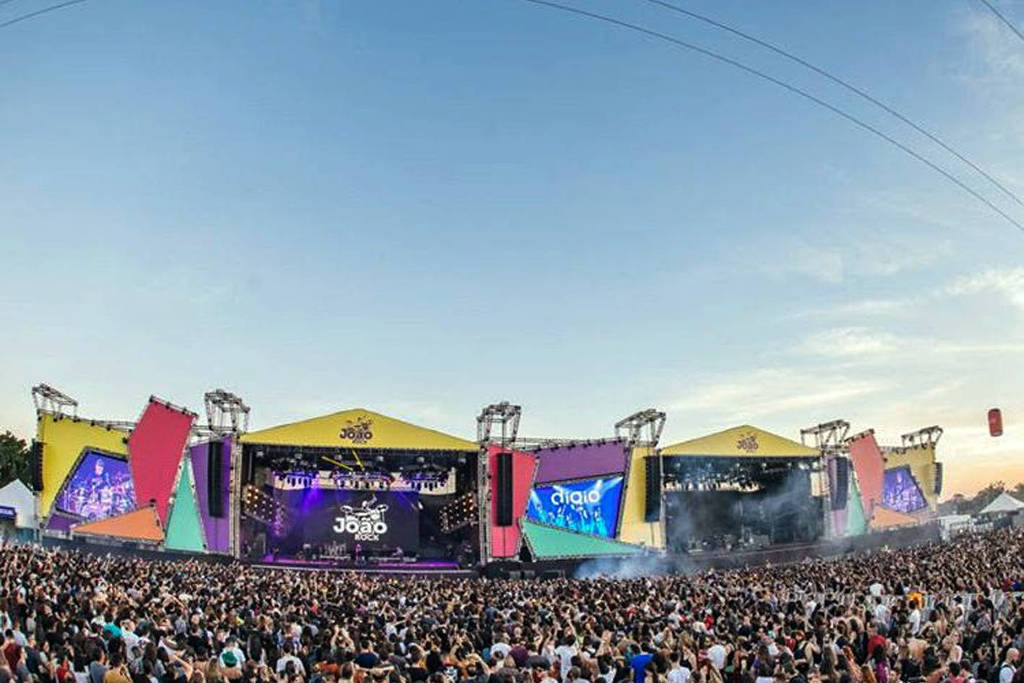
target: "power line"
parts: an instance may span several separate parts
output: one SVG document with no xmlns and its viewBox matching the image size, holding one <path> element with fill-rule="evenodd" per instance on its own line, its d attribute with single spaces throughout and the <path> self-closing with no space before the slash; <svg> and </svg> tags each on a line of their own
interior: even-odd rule
<svg viewBox="0 0 1024 683">
<path fill-rule="evenodd" d="M 926 137 L 967 165 L 1016 202 L 1020 206 L 1024 207 L 1024 202 L 1013 192 L 980 167 L 950 145 L 901 113 L 860 88 L 829 72 L 778 46 L 708 17 L 662 0 L 643 0 L 649 3 L 660 6 L 711 25 L 747 40 L 778 54 L 815 72 L 877 106 Z"/>
<path fill-rule="evenodd" d="M 987 6 L 989 10 L 1017 35 L 1024 42 L 1024 33 L 1013 24 L 1009 19 L 996 9 L 997 8 L 988 1 L 990 0 L 981 0 L 981 2 Z"/>
<path fill-rule="evenodd" d="M 54 5 L 29 13 L 20 16 L 8 21 L 0 23 L 0 29 L 7 27 L 12 25 L 35 17 L 44 14 L 64 8 L 73 5 L 85 2 L 88 0 L 67 0 L 69 1 Z"/>
<path fill-rule="evenodd" d="M 825 108 L 898 148 L 908 155 L 926 165 L 991 209 L 1024 233 L 1024 226 L 989 200 L 941 167 L 880 130 L 837 107 L 803 90 L 738 61 L 720 54 L 657 31 L 608 16 L 547 0 L 519 0 L 526 2 L 589 18 L 650 36 L 688 50 L 693 51 L 734 67 L 772 83 Z"/>
</svg>

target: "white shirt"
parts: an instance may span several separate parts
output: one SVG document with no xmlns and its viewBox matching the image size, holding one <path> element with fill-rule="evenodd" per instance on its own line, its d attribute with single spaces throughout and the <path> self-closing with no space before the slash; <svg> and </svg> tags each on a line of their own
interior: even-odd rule
<svg viewBox="0 0 1024 683">
<path fill-rule="evenodd" d="M 999 683 L 1010 683 L 1013 679 L 1015 672 L 1013 667 L 1005 663 L 1004 663 L 1000 670 L 999 679 Z"/>
<path fill-rule="evenodd" d="M 921 613 L 919 609 L 914 609 L 910 614 L 908 618 L 911 628 L 911 633 L 915 635 L 919 634 L 921 623 Z"/>
<path fill-rule="evenodd" d="M 872 597 L 881 597 L 883 590 L 883 586 L 878 582 L 874 582 L 869 588 L 869 592 Z"/>
<path fill-rule="evenodd" d="M 716 643 L 707 650 L 708 657 L 716 669 L 720 670 L 724 669 L 726 657 L 727 655 L 725 647 L 719 643 Z"/>
<path fill-rule="evenodd" d="M 500 660 L 504 660 L 508 655 L 511 649 L 511 646 L 503 642 L 499 642 L 491 646 L 490 650 L 491 654 Z"/>
<path fill-rule="evenodd" d="M 668 672 L 667 677 L 669 683 L 687 683 L 691 677 L 691 672 L 687 667 L 680 665 Z"/>
<path fill-rule="evenodd" d="M 564 680 L 567 675 L 569 670 L 572 666 L 571 658 L 578 654 L 576 647 L 571 645 L 559 645 L 555 650 L 555 655 L 559 657 L 560 661 L 561 677 Z"/>
<path fill-rule="evenodd" d="M 293 662 L 294 664 L 295 671 L 305 676 L 305 670 L 301 660 L 293 655 L 284 655 L 278 659 L 275 669 L 278 674 L 284 672 L 287 666 L 288 662 Z"/>
</svg>

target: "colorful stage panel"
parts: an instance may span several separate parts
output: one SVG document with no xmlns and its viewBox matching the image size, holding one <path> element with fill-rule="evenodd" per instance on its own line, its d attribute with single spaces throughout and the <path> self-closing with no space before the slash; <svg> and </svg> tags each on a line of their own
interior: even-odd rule
<svg viewBox="0 0 1024 683">
<path fill-rule="evenodd" d="M 577 533 L 608 538 L 616 534 L 624 478 L 620 476 L 533 487 L 529 497 L 529 503 L 526 516 L 532 521 Z"/>
<path fill-rule="evenodd" d="M 158 543 L 163 542 L 164 536 L 159 520 L 154 509 L 148 506 L 138 510 L 119 516 L 72 526 L 73 535 L 94 536 L 100 536 L 125 540 Z"/>
<path fill-rule="evenodd" d="M 848 499 L 845 536 L 858 536 L 867 532 L 868 526 L 868 522 L 863 505 L 860 491 L 855 480 L 856 476 L 854 472 L 850 474 L 848 488 Z"/>
<path fill-rule="evenodd" d="M 647 547 L 660 549 L 664 547 L 663 518 L 656 522 L 645 522 L 646 483 L 645 478 L 645 458 L 655 453 L 651 447 L 636 447 L 631 450 L 626 486 L 625 499 L 623 507 L 619 535 L 619 540 L 630 544 L 641 544 Z"/>
<path fill-rule="evenodd" d="M 232 442 L 229 437 L 222 441 L 221 471 L 219 480 L 223 505 L 220 517 L 215 517 L 211 514 L 208 482 L 211 475 L 209 455 L 210 449 L 209 443 L 197 444 L 190 449 L 190 457 L 194 479 L 197 484 L 196 489 L 197 502 L 200 516 L 202 520 L 207 549 L 211 552 L 226 553 L 230 552 L 230 458 Z"/>
<path fill-rule="evenodd" d="M 298 445 L 310 447 L 349 447 L 357 449 L 372 448 L 407 450 L 441 450 L 476 452 L 480 449 L 476 443 L 418 426 L 363 409 L 354 409 L 245 434 L 239 439 L 244 443 L 275 445 Z"/>
<path fill-rule="evenodd" d="M 885 455 L 887 471 L 903 467 L 908 467 L 930 511 L 936 511 L 939 495 L 936 489 L 937 470 L 935 449 L 934 445 L 923 445 L 902 449 L 888 450 Z"/>
<path fill-rule="evenodd" d="M 151 399 L 130 437 L 128 445 L 138 504 L 144 506 L 153 501 L 161 521 L 167 521 L 168 503 L 176 481 L 180 463 L 195 418 L 194 414 Z"/>
<path fill-rule="evenodd" d="M 106 452 L 121 455 L 127 455 L 126 439 L 129 435 L 125 431 L 94 424 L 88 420 L 65 417 L 58 418 L 50 414 L 44 414 L 39 417 L 37 429 L 38 440 L 43 443 L 42 481 L 43 489 L 39 494 L 39 512 L 42 517 L 48 516 L 59 491 L 84 450 L 90 447 Z"/>
<path fill-rule="evenodd" d="M 540 449 L 534 452 L 539 461 L 538 470 L 535 485 L 567 480 L 592 479 L 603 476 L 624 473 L 628 459 L 628 447 L 623 441 L 615 441 L 608 443 L 571 445 Z"/>
<path fill-rule="evenodd" d="M 53 510 L 84 520 L 94 520 L 122 514 L 137 509 L 131 472 L 125 457 L 115 457 L 88 448 L 82 455 L 77 466 L 68 478 L 55 500 Z"/>
<path fill-rule="evenodd" d="M 497 455 L 505 449 L 493 445 L 488 447 L 489 465 L 491 476 L 490 484 L 491 500 L 490 519 L 491 555 L 496 558 L 504 558 L 515 557 L 519 552 L 521 540 L 521 532 L 517 523 L 504 527 L 497 526 Z M 525 515 L 538 461 L 533 455 L 517 451 L 511 451 L 513 480 L 512 492 L 513 502 L 513 520 L 518 520 Z"/>
<path fill-rule="evenodd" d="M 522 527 L 529 547 L 535 558 L 540 559 L 628 556 L 641 554 L 644 550 L 637 546 L 589 535 L 584 535 L 523 520 Z"/>
<path fill-rule="evenodd" d="M 190 459 L 183 459 L 166 530 L 166 539 L 165 546 L 170 549 L 197 552 L 205 551 L 202 526 L 196 504 Z"/>
<path fill-rule="evenodd" d="M 852 437 L 849 441 L 850 459 L 856 475 L 864 512 L 868 518 L 872 516 L 874 509 L 881 505 L 885 464 L 881 451 L 876 441 L 873 431 L 867 431 Z"/>
</svg>

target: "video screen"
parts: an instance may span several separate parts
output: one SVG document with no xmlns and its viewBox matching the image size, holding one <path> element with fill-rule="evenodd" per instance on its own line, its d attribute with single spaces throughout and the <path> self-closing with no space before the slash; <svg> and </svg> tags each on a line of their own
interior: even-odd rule
<svg viewBox="0 0 1024 683">
<path fill-rule="evenodd" d="M 905 466 L 885 471 L 882 499 L 883 506 L 897 512 L 908 513 L 916 511 L 926 507 L 927 503 L 918 485 L 909 468 Z"/>
<path fill-rule="evenodd" d="M 63 487 L 56 500 L 56 508 L 63 512 L 89 520 L 96 520 L 129 512 L 136 509 L 135 489 L 127 461 L 95 452 L 88 451 Z"/>
<path fill-rule="evenodd" d="M 618 521 L 620 500 L 623 488 L 623 477 L 608 477 L 569 483 L 535 487 L 531 492 L 526 516 L 531 520 L 579 533 L 604 537 L 614 537 Z"/>
</svg>

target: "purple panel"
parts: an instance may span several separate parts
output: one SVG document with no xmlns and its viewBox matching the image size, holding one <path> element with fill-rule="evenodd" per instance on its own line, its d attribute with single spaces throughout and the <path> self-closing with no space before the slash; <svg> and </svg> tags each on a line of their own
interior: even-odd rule
<svg viewBox="0 0 1024 683">
<path fill-rule="evenodd" d="M 80 522 L 80 520 L 57 513 L 51 515 L 47 523 L 46 529 L 50 531 L 69 532 L 72 525 Z"/>
<path fill-rule="evenodd" d="M 208 550 L 212 552 L 229 553 L 230 544 L 230 515 L 226 512 L 231 509 L 229 504 L 230 486 L 230 470 L 231 438 L 224 439 L 221 479 L 224 515 L 219 518 L 212 518 L 209 513 L 208 486 L 209 469 L 208 456 L 208 443 L 198 444 L 190 448 L 190 455 L 200 516 L 202 520 Z"/>
<path fill-rule="evenodd" d="M 539 458 L 539 463 L 535 484 L 577 479 L 594 478 L 604 475 L 624 473 L 628 456 L 628 449 L 624 441 L 614 441 L 604 444 L 582 444 L 540 449 L 534 453 Z"/>
</svg>

